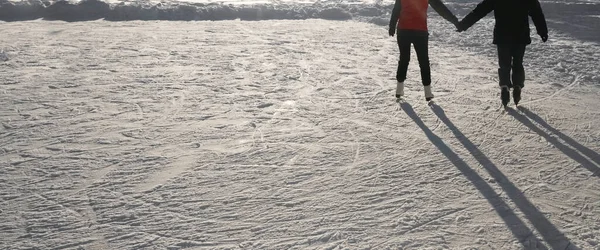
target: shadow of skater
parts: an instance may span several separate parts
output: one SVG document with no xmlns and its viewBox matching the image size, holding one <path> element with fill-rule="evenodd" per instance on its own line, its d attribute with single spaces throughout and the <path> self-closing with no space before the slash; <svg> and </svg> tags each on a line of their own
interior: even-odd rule
<svg viewBox="0 0 600 250">
<path fill-rule="evenodd" d="M 560 142 L 549 134 L 539 129 L 524 117 L 522 117 L 515 111 L 510 113 L 518 120 L 528 127 L 536 132 L 550 142 L 557 148 L 574 160 L 580 163 L 584 167 L 593 173 L 593 175 L 600 177 L 600 154 L 582 145 L 568 136 L 562 133 L 548 124 L 545 120 L 540 117 L 526 108 L 522 107 L 517 108 L 524 113 L 525 116 L 534 121 L 564 141 L 567 145 Z M 569 145 L 577 150 L 574 150 L 567 146 Z M 588 157 L 591 161 L 585 158 L 584 155 Z"/>
<path fill-rule="evenodd" d="M 533 233 L 531 229 L 518 217 L 510 207 L 490 185 L 480 176 L 462 159 L 439 137 L 429 129 L 415 112 L 411 105 L 407 103 L 399 103 L 402 109 L 423 131 L 433 145 L 437 147 L 442 154 L 469 180 L 486 199 L 493 208 L 499 217 L 503 219 L 505 224 L 510 230 L 514 237 L 522 244 L 525 249 L 547 249 Z"/>
<path fill-rule="evenodd" d="M 538 210 L 525 196 L 522 191 L 517 188 L 496 166 L 484 153 L 479 150 L 477 146 L 473 143 L 449 120 L 444 111 L 440 106 L 434 104 L 430 107 L 437 116 L 452 132 L 459 141 L 493 178 L 497 180 L 499 185 L 518 208 L 522 211 L 525 216 L 533 225 L 552 249 L 579 249 L 575 246 L 570 244 L 570 240 L 545 217 L 543 213 Z"/>
</svg>

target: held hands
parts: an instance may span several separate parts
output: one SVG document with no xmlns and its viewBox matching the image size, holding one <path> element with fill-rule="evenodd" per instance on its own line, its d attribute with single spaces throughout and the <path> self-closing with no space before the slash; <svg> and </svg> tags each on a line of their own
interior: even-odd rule
<svg viewBox="0 0 600 250">
<path fill-rule="evenodd" d="M 463 32 L 464 30 L 458 22 L 456 25 L 455 23 L 456 31 L 459 32 Z"/>
<path fill-rule="evenodd" d="M 462 23 L 457 21 L 454 24 L 456 28 L 457 33 L 458 32 L 462 32 L 466 30 L 466 29 Z"/>
</svg>

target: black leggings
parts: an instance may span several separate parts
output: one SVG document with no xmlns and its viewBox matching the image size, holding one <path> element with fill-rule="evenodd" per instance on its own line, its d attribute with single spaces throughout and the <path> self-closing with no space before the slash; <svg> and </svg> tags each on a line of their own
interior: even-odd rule
<svg viewBox="0 0 600 250">
<path fill-rule="evenodd" d="M 428 34 L 420 34 L 404 33 L 399 31 L 397 35 L 397 40 L 400 52 L 400 57 L 397 70 L 396 77 L 397 81 L 402 82 L 406 81 L 407 72 L 410 59 L 411 44 L 413 44 L 416 52 L 420 68 L 422 82 L 424 86 L 429 86 L 431 83 L 431 78 L 430 65 L 428 53 Z"/>
<path fill-rule="evenodd" d="M 523 59 L 525 51 L 526 45 L 522 44 L 502 45 L 499 44 L 497 47 L 498 53 L 499 67 L 498 71 L 499 79 L 499 86 L 506 86 L 510 88 L 514 87 L 518 87 L 523 88 L 525 79 L 525 73 L 523 65 Z M 511 80 L 511 69 L 512 71 L 512 83 Z"/>
</svg>

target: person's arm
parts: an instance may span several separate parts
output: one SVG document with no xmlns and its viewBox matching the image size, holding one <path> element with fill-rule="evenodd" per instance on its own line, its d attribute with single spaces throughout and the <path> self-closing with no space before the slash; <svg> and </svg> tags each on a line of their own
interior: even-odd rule
<svg viewBox="0 0 600 250">
<path fill-rule="evenodd" d="M 394 7 L 392 11 L 390 20 L 389 25 L 389 35 L 393 37 L 396 31 L 396 28 L 399 16 L 402 8 L 401 3 L 402 0 L 395 0 L 395 2 Z"/>
<path fill-rule="evenodd" d="M 466 30 L 482 18 L 486 16 L 488 14 L 493 10 L 494 10 L 495 4 L 495 0 L 484 0 L 484 1 L 478 4 L 476 8 L 472 11 L 461 21 L 460 22 L 460 30 Z"/>
<path fill-rule="evenodd" d="M 458 25 L 458 19 L 447 7 L 441 0 L 429 0 L 429 3 L 434 10 L 441 16 L 445 19 L 453 24 Z"/>
<path fill-rule="evenodd" d="M 530 0 L 529 13 L 530 17 L 531 16 L 537 31 L 537 34 L 542 38 L 543 42 L 546 42 L 548 38 L 548 31 L 546 21 L 539 1 L 537 0 Z"/>
</svg>

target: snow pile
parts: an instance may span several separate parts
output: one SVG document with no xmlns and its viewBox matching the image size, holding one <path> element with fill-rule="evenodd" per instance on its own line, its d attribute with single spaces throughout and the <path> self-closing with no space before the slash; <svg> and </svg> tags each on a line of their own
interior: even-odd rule
<svg viewBox="0 0 600 250">
<path fill-rule="evenodd" d="M 185 21 L 200 20 L 231 20 L 235 19 L 250 20 L 294 19 L 298 20 L 316 18 L 332 20 L 342 20 L 357 19 L 381 25 L 387 24 L 387 19 L 392 8 L 394 1 L 376 1 L 372 3 L 365 1 L 352 2 L 344 1 L 313 1 L 299 2 L 279 1 L 275 3 L 253 3 L 241 1 L 228 3 L 215 3 L 185 0 L 156 2 L 146 1 L 123 1 L 105 2 L 98 0 L 71 1 L 63 0 L 58 1 L 46 0 L 28 0 L 18 1 L 0 0 L 0 20 L 8 21 L 31 20 L 41 18 L 50 20 L 81 21 L 103 19 L 118 21 L 133 20 L 181 20 Z M 563 2 L 543 1 L 543 7 L 548 17 L 559 20 L 559 25 L 568 25 L 572 20 L 568 20 L 576 15 L 579 20 L 575 20 L 579 23 L 591 22 L 600 25 L 600 18 L 596 18 L 600 10 L 600 5 L 580 1 L 570 2 Z M 458 16 L 464 16 L 474 8 L 479 1 L 471 0 L 454 0 L 445 2 Z M 585 31 L 584 36 L 596 36 L 594 31 Z"/>
<path fill-rule="evenodd" d="M 30 20 L 37 19 L 43 17 L 44 12 L 46 7 L 49 3 L 38 0 L 33 0 L 23 1 L 18 3 L 14 3 L 4 0 L 0 1 L 0 20 L 9 21 Z"/>
<path fill-rule="evenodd" d="M 46 8 L 44 14 L 44 18 L 50 20 L 78 21 L 93 20 L 100 19 L 106 17 L 110 14 L 111 10 L 110 6 L 106 3 L 101 1 L 95 0 L 84 0 L 77 4 L 73 4 L 67 1 L 60 1 L 53 4 Z"/>
<path fill-rule="evenodd" d="M 185 0 L 157 2 L 145 1 L 111 2 L 105 2 L 98 0 L 85 0 L 77 2 L 64 0 L 57 1 L 45 0 L 28 0 L 17 2 L 5 0 L 0 0 L 0 20 L 8 21 L 31 20 L 41 18 L 49 20 L 80 21 L 103 19 L 114 21 L 141 20 L 175 20 L 179 21 L 220 20 L 301 20 L 305 19 L 352 20 L 364 21 L 380 25 L 387 25 L 393 5 L 393 1 L 377 1 L 373 4 L 362 1 L 350 3 L 345 1 L 292 2 L 264 3 L 246 3 L 242 1 L 230 4 L 218 3 L 189 2 Z M 561 29 L 580 39 L 591 41 L 600 40 L 599 33 L 594 31 L 600 23 L 597 13 L 600 13 L 600 5 L 581 2 L 543 2 L 544 12 L 553 26 Z M 450 9 L 459 17 L 463 17 L 471 11 L 479 1 L 465 0 L 445 1 Z M 586 30 L 571 24 L 573 23 L 588 24 Z"/>
<path fill-rule="evenodd" d="M 237 10 L 238 17 L 242 20 L 252 20 L 275 19 L 302 19 L 307 16 L 309 16 L 313 13 L 308 14 L 306 10 L 290 8 L 287 8 L 279 6 L 271 6 L 263 5 L 261 6 L 240 6 Z"/>
<path fill-rule="evenodd" d="M 42 18 L 49 20 L 80 21 L 103 19 L 115 21 L 136 20 L 179 20 L 183 21 L 204 20 L 232 20 L 236 19 L 249 20 L 295 19 L 296 20 L 316 18 L 331 20 L 349 20 L 356 16 L 372 17 L 386 15 L 391 9 L 391 5 L 367 5 L 358 7 L 353 5 L 332 3 L 323 4 L 319 3 L 311 4 L 294 3 L 290 4 L 260 4 L 230 5 L 214 3 L 207 4 L 199 3 L 172 2 L 155 4 L 148 2 L 123 2 L 111 5 L 105 2 L 97 0 L 86 0 L 76 3 L 63 0 L 52 3 L 47 2 L 43 3 L 39 0 L 30 0 L 23 2 L 10 2 L 5 0 L 0 5 L 0 20 L 6 21 L 27 20 Z"/>
<path fill-rule="evenodd" d="M 322 10 L 319 15 L 322 19 L 335 20 L 344 20 L 351 19 L 352 15 L 343 9 L 338 7 L 334 7 L 336 8 L 330 8 Z"/>
<path fill-rule="evenodd" d="M 112 10 L 111 15 L 107 20 L 153 20 L 157 19 L 158 15 L 158 9 L 156 6 L 146 5 L 131 5 L 119 4 L 121 5 L 114 6 Z"/>
</svg>

